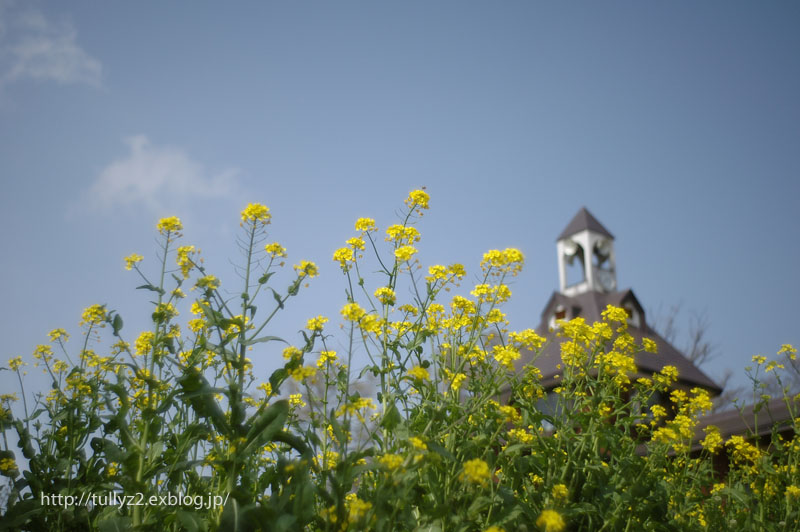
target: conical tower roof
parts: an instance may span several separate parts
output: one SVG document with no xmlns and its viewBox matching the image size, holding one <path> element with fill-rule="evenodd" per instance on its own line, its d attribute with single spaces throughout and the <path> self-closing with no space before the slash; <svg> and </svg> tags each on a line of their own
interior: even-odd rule
<svg viewBox="0 0 800 532">
<path fill-rule="evenodd" d="M 612 234 L 583 206 L 569 223 L 556 240 L 562 240 L 584 230 L 589 230 L 612 239 L 614 238 Z"/>
</svg>

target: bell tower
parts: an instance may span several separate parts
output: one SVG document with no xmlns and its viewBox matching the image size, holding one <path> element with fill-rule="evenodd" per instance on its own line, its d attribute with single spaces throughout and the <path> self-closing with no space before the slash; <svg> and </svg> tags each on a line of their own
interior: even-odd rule
<svg viewBox="0 0 800 532">
<path fill-rule="evenodd" d="M 614 247 L 613 248 L 614 236 L 583 206 L 557 238 L 557 246 L 560 293 L 570 297 L 590 291 L 609 293 L 617 290 Z"/>
</svg>

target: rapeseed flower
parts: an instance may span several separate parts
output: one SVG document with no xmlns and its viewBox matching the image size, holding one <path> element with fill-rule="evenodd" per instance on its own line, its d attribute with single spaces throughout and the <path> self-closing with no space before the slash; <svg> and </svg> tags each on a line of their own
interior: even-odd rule
<svg viewBox="0 0 800 532">
<path fill-rule="evenodd" d="M 322 368 L 329 363 L 334 363 L 337 359 L 337 355 L 336 351 L 321 351 L 319 357 L 317 361 L 317 367 Z"/>
<path fill-rule="evenodd" d="M 375 223 L 374 219 L 370 218 L 358 218 L 355 224 L 355 229 L 359 231 L 368 232 L 376 231 Z"/>
<path fill-rule="evenodd" d="M 275 242 L 265 245 L 265 251 L 274 257 L 287 257 L 287 253 L 285 248 L 277 242 Z"/>
<path fill-rule="evenodd" d="M 460 480 L 486 487 L 491 477 L 491 471 L 488 465 L 484 460 L 478 459 L 473 459 L 464 463 L 462 471 L 458 478 Z"/>
<path fill-rule="evenodd" d="M 564 484 L 556 484 L 552 489 L 551 493 L 554 499 L 565 499 L 568 495 L 568 487 Z"/>
<path fill-rule="evenodd" d="M 392 471 L 400 469 L 403 465 L 404 459 L 402 456 L 395 454 L 384 454 L 378 458 L 378 462 L 389 470 Z"/>
<path fill-rule="evenodd" d="M 84 309 L 79 326 L 88 325 L 102 325 L 106 318 L 106 310 L 104 305 L 95 304 Z"/>
<path fill-rule="evenodd" d="M 350 263 L 355 260 L 354 253 L 352 249 L 345 247 L 336 250 L 333 255 L 333 260 L 339 263 L 343 271 L 348 271 L 350 267 Z"/>
<path fill-rule="evenodd" d="M 321 332 L 324 328 L 324 324 L 329 321 L 326 317 L 320 315 L 314 318 L 309 319 L 307 322 L 307 328 L 311 331 L 317 332 Z"/>
<path fill-rule="evenodd" d="M 797 349 L 790 344 L 783 344 L 781 348 L 777 353 L 778 355 L 785 354 L 792 361 L 796 360 Z"/>
<path fill-rule="evenodd" d="M 417 365 L 408 370 L 407 375 L 413 379 L 416 380 L 426 381 L 430 379 L 430 377 L 427 369 Z"/>
<path fill-rule="evenodd" d="M 704 430 L 707 436 L 700 442 L 704 449 L 713 454 L 714 454 L 723 446 L 724 442 L 718 428 L 712 425 L 708 425 Z"/>
<path fill-rule="evenodd" d="M 48 335 L 51 341 L 52 342 L 59 341 L 63 339 L 63 341 L 68 341 L 69 335 L 64 328 L 58 328 L 49 332 Z"/>
<path fill-rule="evenodd" d="M 178 217 L 173 216 L 160 219 L 156 227 L 159 232 L 164 235 L 171 233 L 177 232 L 183 229 L 182 223 Z"/>
<path fill-rule="evenodd" d="M 413 436 L 408 438 L 409 443 L 413 446 L 413 448 L 417 450 L 424 451 L 428 449 L 427 444 L 423 440 L 415 436 Z"/>
<path fill-rule="evenodd" d="M 560 514 L 554 510 L 548 510 L 543 511 L 537 520 L 535 524 L 545 532 L 559 532 L 563 531 L 566 525 Z"/>
<path fill-rule="evenodd" d="M 658 349 L 657 343 L 648 338 L 643 338 L 642 343 L 644 351 L 651 353 L 657 353 Z"/>
<path fill-rule="evenodd" d="M 429 200 L 429 196 L 424 190 L 418 189 L 410 192 L 408 197 L 404 202 L 411 208 L 418 207 L 422 209 L 428 209 Z"/>
<path fill-rule="evenodd" d="M 143 260 L 143 256 L 134 253 L 124 258 L 126 264 L 125 269 L 127 270 L 131 270 L 135 264 Z"/>
<path fill-rule="evenodd" d="M 346 320 L 356 322 L 360 320 L 367 312 L 357 303 L 352 302 L 345 305 L 340 311 L 342 315 Z"/>
<path fill-rule="evenodd" d="M 318 275 L 318 268 L 314 262 L 302 260 L 299 265 L 294 265 L 293 267 L 299 276 L 307 276 L 312 278 Z"/>
<path fill-rule="evenodd" d="M 309 366 L 301 366 L 296 368 L 290 372 L 291 378 L 298 382 L 302 382 L 307 379 L 316 376 L 317 368 Z"/>
<path fill-rule="evenodd" d="M 401 263 L 409 261 L 417 252 L 416 248 L 410 245 L 406 245 L 395 249 L 394 254 L 398 262 L 402 262 Z"/>
<path fill-rule="evenodd" d="M 247 207 L 241 212 L 241 217 L 242 223 L 254 223 L 260 222 L 267 225 L 270 222 L 271 216 L 269 208 L 261 204 L 255 203 L 248 203 Z"/>
<path fill-rule="evenodd" d="M 382 303 L 388 305 L 393 305 L 396 300 L 396 295 L 394 291 L 388 286 L 383 286 L 385 287 L 380 287 L 374 292 L 374 296 Z"/>
</svg>

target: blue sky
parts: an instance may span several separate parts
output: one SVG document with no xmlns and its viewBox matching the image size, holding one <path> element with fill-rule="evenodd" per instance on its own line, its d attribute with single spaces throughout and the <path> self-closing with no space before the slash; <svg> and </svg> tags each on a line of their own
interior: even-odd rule
<svg viewBox="0 0 800 532">
<path fill-rule="evenodd" d="M 424 185 L 431 195 L 431 209 L 421 224 L 423 263 L 462 262 L 473 272 L 486 249 L 519 247 L 528 260 L 507 309 L 514 328 L 538 325 L 541 308 L 557 285 L 555 238 L 583 204 L 615 235 L 619 286 L 632 288 L 650 313 L 681 303 L 684 330 L 690 310 L 708 314 L 710 336 L 722 355 L 705 370 L 715 378 L 731 367 L 744 383 L 742 369 L 754 354 L 772 355 L 783 343 L 800 343 L 799 215 L 800 181 L 800 5 L 790 2 L 603 2 L 244 2 L 226 6 L 210 2 L 0 2 L 0 276 L 4 281 L 1 360 L 31 352 L 51 328 L 64 327 L 76 333 L 82 307 L 101 302 L 123 313 L 128 339 L 147 326 L 147 294 L 134 290 L 140 280 L 123 269 L 123 257 L 134 251 L 145 255 L 154 269 L 156 219 L 175 214 L 184 220 L 186 241 L 202 247 L 207 264 L 235 294 L 238 288 L 229 260 L 237 261 L 238 213 L 247 202 L 262 202 L 273 209 L 272 235 L 289 249 L 291 261 L 316 260 L 323 271 L 272 332 L 290 339 L 312 314 L 336 315 L 343 302 L 344 280 L 330 256 L 352 233 L 355 218 L 370 215 L 383 227 L 391 223 L 407 192 Z M 278 363 L 277 346 L 255 354 L 257 370 L 265 374 Z M 13 390 L 15 381 L 3 371 L 0 386 Z"/>
</svg>

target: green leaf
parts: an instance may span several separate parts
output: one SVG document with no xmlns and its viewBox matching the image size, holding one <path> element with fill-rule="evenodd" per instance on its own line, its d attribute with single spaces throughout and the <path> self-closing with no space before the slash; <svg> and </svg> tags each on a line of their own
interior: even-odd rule
<svg viewBox="0 0 800 532">
<path fill-rule="evenodd" d="M 112 322 L 113 334 L 113 335 L 118 337 L 119 335 L 119 331 L 122 329 L 123 325 L 123 321 L 120 315 L 119 314 L 115 314 Z"/>
<path fill-rule="evenodd" d="M 289 413 L 289 406 L 287 400 L 282 400 L 274 403 L 264 410 L 257 414 L 250 420 L 251 424 L 250 428 L 245 437 L 245 446 L 242 453 L 242 457 L 249 457 L 250 452 L 254 449 L 262 446 L 268 442 L 273 441 L 274 436 L 283 428 Z"/>
<path fill-rule="evenodd" d="M 116 516 L 103 520 L 99 525 L 99 532 L 123 532 L 131 530 L 132 526 L 131 518 L 126 516 Z"/>
<path fill-rule="evenodd" d="M 268 282 L 272 275 L 274 275 L 274 272 L 266 272 L 258 279 L 258 283 L 262 285 Z"/>
<path fill-rule="evenodd" d="M 136 287 L 136 289 L 144 289 L 156 292 L 163 296 L 167 292 L 161 288 L 155 286 L 151 284 L 147 284 Z"/>
<path fill-rule="evenodd" d="M 277 303 L 280 309 L 284 309 L 284 304 L 280 295 L 273 289 L 271 289 L 273 294 L 273 296 Z"/>
<path fill-rule="evenodd" d="M 392 404 L 386 413 L 381 421 L 380 426 L 388 430 L 392 430 L 403 420 L 395 404 Z"/>
<path fill-rule="evenodd" d="M 269 379 L 274 394 L 280 393 L 279 388 L 280 386 L 287 377 L 287 372 L 285 368 L 280 368 L 273 372 Z"/>
<path fill-rule="evenodd" d="M 263 336 L 256 338 L 248 339 L 243 342 L 242 341 L 243 345 L 250 345 L 258 343 L 268 342 L 273 341 L 277 341 L 282 342 L 288 344 L 286 340 L 276 336 Z"/>
<path fill-rule="evenodd" d="M 183 528 L 189 532 L 204 532 L 208 529 L 205 520 L 201 516 L 194 512 L 191 512 L 179 509 L 176 513 L 177 520 L 180 522 Z"/>
<path fill-rule="evenodd" d="M 231 431 L 224 413 L 216 401 L 214 396 L 217 390 L 212 388 L 203 375 L 193 368 L 187 368 L 186 372 L 177 380 L 183 391 L 183 397 L 192 407 L 200 417 L 209 419 L 216 429 L 223 434 L 229 435 Z"/>
</svg>

